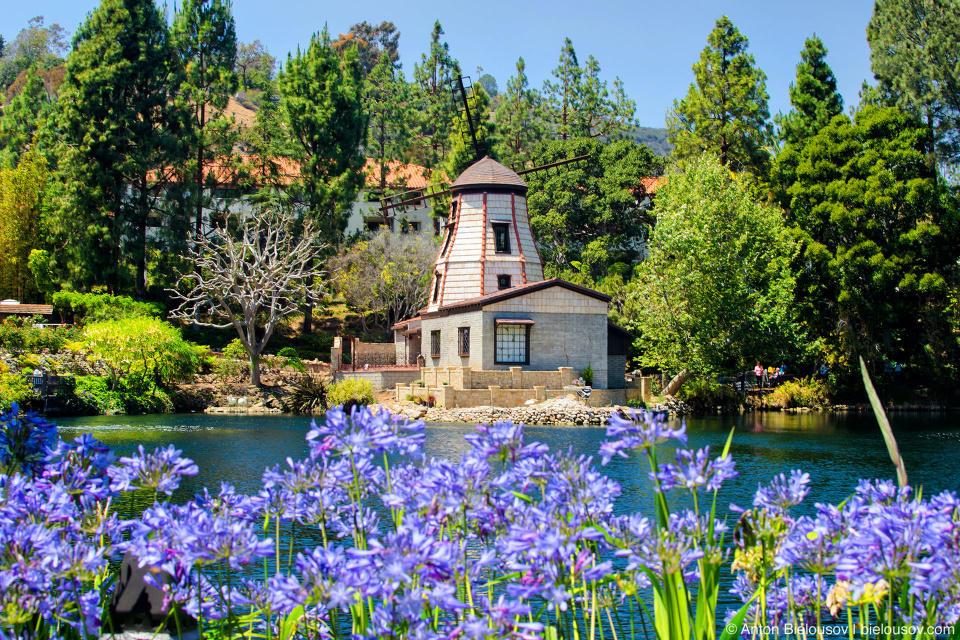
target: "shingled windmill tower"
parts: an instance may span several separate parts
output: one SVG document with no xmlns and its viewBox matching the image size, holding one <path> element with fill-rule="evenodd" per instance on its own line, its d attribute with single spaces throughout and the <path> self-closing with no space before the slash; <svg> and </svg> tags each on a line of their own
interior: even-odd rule
<svg viewBox="0 0 960 640">
<path fill-rule="evenodd" d="M 436 261 L 427 312 L 435 312 L 444 306 L 518 286 L 543 281 L 543 267 L 530 227 L 526 198 L 527 183 L 516 173 L 487 156 L 464 171 L 450 186 L 451 207 L 442 247 Z"/>
<path fill-rule="evenodd" d="M 455 390 L 477 392 L 489 387 L 489 399 L 505 390 L 518 391 L 542 388 L 547 395 L 571 384 L 588 366 L 594 373 L 594 389 L 623 389 L 629 334 L 606 320 L 610 296 L 557 278 L 545 281 L 542 262 L 531 230 L 527 205 L 527 185 L 520 174 L 485 156 L 463 171 L 445 190 L 426 197 L 449 196 L 450 205 L 441 248 L 434 265 L 428 303 L 419 316 L 393 325 L 398 365 L 420 361 L 422 380 L 444 392 L 444 384 Z M 454 393 L 455 403 L 467 407 L 472 402 L 492 404 L 478 400 L 484 394 Z M 382 203 L 384 213 L 409 202 L 402 197 Z M 551 169 L 583 158 L 574 158 L 520 173 Z M 514 393 L 513 401 L 527 396 Z M 499 395 L 500 402 L 508 402 L 508 397 Z"/>
</svg>

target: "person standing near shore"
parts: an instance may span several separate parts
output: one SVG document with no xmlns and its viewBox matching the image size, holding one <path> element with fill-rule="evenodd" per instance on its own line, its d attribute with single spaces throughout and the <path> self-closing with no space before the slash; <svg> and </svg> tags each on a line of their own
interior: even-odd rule
<svg viewBox="0 0 960 640">
<path fill-rule="evenodd" d="M 761 387 L 762 382 L 764 373 L 764 369 L 758 361 L 754 369 L 754 373 L 756 377 L 756 385 L 758 388 Z"/>
</svg>

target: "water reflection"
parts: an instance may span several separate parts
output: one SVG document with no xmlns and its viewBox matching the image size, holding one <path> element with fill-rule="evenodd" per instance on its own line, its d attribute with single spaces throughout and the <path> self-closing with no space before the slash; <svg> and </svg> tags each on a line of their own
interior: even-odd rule
<svg viewBox="0 0 960 640">
<path fill-rule="evenodd" d="M 854 489 L 858 478 L 894 478 L 894 472 L 881 435 L 871 414 L 853 413 L 808 413 L 798 414 L 770 413 L 688 419 L 687 428 L 690 447 L 710 446 L 718 454 L 732 428 L 735 432 L 731 450 L 741 475 L 724 487 L 721 504 L 749 505 L 758 483 L 766 483 L 775 475 L 799 468 L 810 473 L 813 481 L 808 509 L 816 502 L 844 500 Z M 65 437 L 88 431 L 114 448 L 118 455 L 128 455 L 139 443 L 148 448 L 172 444 L 199 463 L 200 475 L 185 482 L 173 499 L 186 501 L 204 486 L 217 489 L 221 480 L 230 482 L 243 492 L 256 492 L 265 467 L 306 456 L 305 435 L 309 429 L 310 419 L 296 416 L 258 416 L 183 414 L 143 416 L 103 416 L 58 420 Z M 890 416 L 912 485 L 923 486 L 925 495 L 945 490 L 960 491 L 960 476 L 955 471 L 960 460 L 960 428 L 955 414 L 931 414 L 915 413 Z M 527 425 L 525 432 L 528 441 L 542 441 L 553 450 L 571 450 L 576 454 L 595 455 L 605 437 L 604 428 L 593 427 Z M 614 460 L 604 471 L 623 485 L 623 495 L 617 505 L 618 511 L 646 511 L 651 503 L 647 478 L 648 461 L 635 458 Z M 428 424 L 424 455 L 458 461 L 468 446 L 462 436 L 473 431 L 473 424 Z M 673 458 L 672 446 L 660 447 L 660 460 Z"/>
</svg>

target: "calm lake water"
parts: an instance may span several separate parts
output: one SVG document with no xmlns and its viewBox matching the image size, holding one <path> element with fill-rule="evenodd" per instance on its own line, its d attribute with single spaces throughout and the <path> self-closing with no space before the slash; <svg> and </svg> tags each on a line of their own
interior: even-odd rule
<svg viewBox="0 0 960 640">
<path fill-rule="evenodd" d="M 727 516 L 730 502 L 749 507 L 758 483 L 767 483 L 775 475 L 799 468 L 811 474 L 813 489 L 798 513 L 812 513 L 815 502 L 841 502 L 853 492 L 859 478 L 895 478 L 895 473 L 873 415 L 820 413 L 796 414 L 769 414 L 687 419 L 688 447 L 709 446 L 718 456 L 732 427 L 735 431 L 732 450 L 740 476 L 724 485 L 718 501 L 718 516 Z M 64 439 L 88 431 L 113 448 L 118 455 L 127 455 L 142 443 L 147 449 L 172 444 L 198 463 L 200 475 L 187 479 L 172 499 L 178 502 L 187 501 L 205 485 L 216 491 L 221 480 L 229 481 L 244 493 L 257 492 L 264 467 L 307 456 L 304 437 L 309 429 L 310 418 L 287 416 L 243 416 L 192 414 L 171 415 L 91 417 L 58 420 Z M 945 490 L 960 491 L 960 413 L 932 414 L 894 414 L 891 419 L 911 483 L 927 496 Z M 652 518 L 653 495 L 647 478 L 648 460 L 635 457 L 614 460 L 603 471 L 621 483 L 623 493 L 615 508 L 621 513 L 640 512 Z M 605 437 L 605 427 L 525 426 L 526 442 L 541 441 L 554 450 L 571 448 L 576 453 L 595 454 Z M 426 455 L 456 460 L 468 447 L 462 436 L 474 430 L 472 424 L 428 424 L 425 449 Z M 720 611 L 739 608 L 739 600 L 729 592 L 732 575 L 724 571 L 718 603 Z M 320 544 L 318 536 L 305 531 L 301 544 Z M 658 454 L 661 462 L 673 456 L 672 447 L 662 446 Z M 678 495 L 670 494 L 671 508 L 686 506 Z"/>
<path fill-rule="evenodd" d="M 896 478 L 876 422 L 870 414 L 823 413 L 790 414 L 768 413 L 728 417 L 688 418 L 689 447 L 710 446 L 718 455 L 731 428 L 735 429 L 732 452 L 741 476 L 723 487 L 720 504 L 749 505 L 758 483 L 797 468 L 810 473 L 813 481 L 808 503 L 841 501 L 853 491 L 859 478 Z M 223 479 L 245 492 L 256 492 L 264 467 L 307 456 L 305 437 L 311 419 L 298 416 L 245 416 L 190 414 L 86 417 L 57 420 L 64 438 L 89 431 L 121 455 L 127 455 L 142 443 L 147 449 L 172 444 L 198 463 L 200 474 L 187 480 L 173 499 L 188 500 L 204 485 L 216 490 Z M 923 488 L 925 496 L 945 490 L 960 491 L 960 413 L 901 413 L 890 416 L 908 472 L 911 485 Z M 618 510 L 650 512 L 651 500 L 647 478 L 647 460 L 634 457 L 627 460 L 614 460 L 604 471 L 623 485 L 623 496 L 618 502 Z M 575 453 L 595 454 L 606 435 L 603 427 L 529 426 L 524 429 L 527 441 L 543 441 L 553 450 L 572 448 Z M 462 436 L 474 430 L 472 424 L 428 424 L 425 454 L 455 460 L 468 448 Z M 659 454 L 661 461 L 672 457 L 672 447 L 663 446 Z"/>
</svg>

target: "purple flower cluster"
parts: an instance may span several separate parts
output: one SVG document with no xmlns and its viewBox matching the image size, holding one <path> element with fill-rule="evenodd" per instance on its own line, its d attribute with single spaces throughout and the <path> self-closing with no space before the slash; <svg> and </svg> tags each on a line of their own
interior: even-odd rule
<svg viewBox="0 0 960 640">
<path fill-rule="evenodd" d="M 716 491 L 738 472 L 730 455 L 711 458 L 709 449 L 677 450 L 674 462 L 657 467 L 655 446 L 669 437 L 685 443 L 686 433 L 645 412 L 614 421 L 599 454 L 604 463 L 635 449 L 648 456 L 657 493 L 652 517 L 616 512 L 621 485 L 599 472 L 592 457 L 525 442 L 523 424 L 480 425 L 467 439 L 470 447 L 457 463 L 423 457 L 424 425 L 357 407 L 348 415 L 336 408 L 308 433 L 309 457 L 266 468 L 256 495 L 242 495 L 226 483 L 179 506 L 155 500 L 171 494 L 197 466 L 172 447 L 119 458 L 89 435 L 65 444 L 52 427 L 35 416 L 0 416 L 3 442 L 14 443 L 0 459 L 16 471 L 0 474 L 0 637 L 96 634 L 111 582 L 108 559 L 131 553 L 169 602 L 224 635 L 378 638 L 491 638 L 598 637 L 628 636 L 620 613 L 638 611 L 651 591 L 667 585 L 681 597 L 716 581 L 733 539 L 734 592 L 750 604 L 751 620 L 807 622 L 869 604 L 874 614 L 916 624 L 956 622 L 960 613 L 960 505 L 952 493 L 923 500 L 886 482 L 861 482 L 853 496 L 841 505 L 817 505 L 815 515 L 795 517 L 789 512 L 808 494 L 810 477 L 798 471 L 760 487 L 731 536 L 723 519 L 699 511 L 698 494 Z M 670 512 L 666 496 L 673 488 L 692 492 L 694 508 Z M 143 512 L 122 521 L 136 490 L 155 499 Z M 890 593 L 908 595 L 889 608 Z"/>
</svg>

